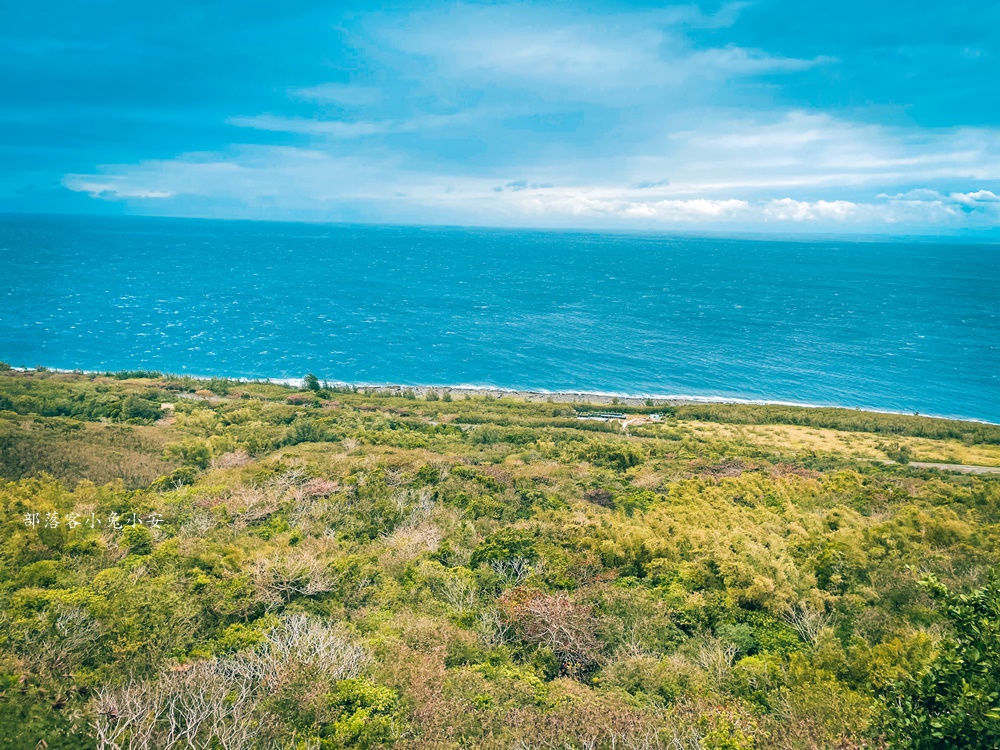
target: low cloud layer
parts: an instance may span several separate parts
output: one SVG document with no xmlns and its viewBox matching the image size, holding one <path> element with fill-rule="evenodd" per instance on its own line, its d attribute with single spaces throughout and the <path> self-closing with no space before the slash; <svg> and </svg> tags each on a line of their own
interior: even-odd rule
<svg viewBox="0 0 1000 750">
<path fill-rule="evenodd" d="M 725 131 L 721 112 L 714 128 L 668 134 L 647 153 L 522 165 L 519 175 L 496 166 L 497 177 L 454 171 L 420 170 L 388 154 L 359 156 L 332 146 L 346 136 L 315 128 L 324 137 L 310 148 L 248 145 L 220 153 L 191 154 L 175 159 L 105 167 L 100 173 L 67 175 L 65 186 L 107 200 L 212 204 L 229 200 L 236 215 L 344 219 L 375 212 L 383 220 L 546 226 L 684 226 L 781 227 L 858 230 L 987 227 L 1000 223 L 1000 201 L 992 190 L 977 186 L 997 183 L 993 176 L 1000 171 L 1000 141 L 994 131 L 974 130 L 916 133 L 837 121 L 829 117 L 795 113 L 761 124 L 732 120 Z M 975 189 L 945 191 L 932 187 L 891 189 L 901 185 L 934 185 L 942 181 L 970 185 Z M 247 126 L 269 130 L 272 124 L 254 122 Z"/>
</svg>

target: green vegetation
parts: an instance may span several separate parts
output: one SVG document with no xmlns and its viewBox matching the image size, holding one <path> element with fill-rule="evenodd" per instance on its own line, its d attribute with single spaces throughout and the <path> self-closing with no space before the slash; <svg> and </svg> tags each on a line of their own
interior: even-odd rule
<svg viewBox="0 0 1000 750">
<path fill-rule="evenodd" d="M 970 475 L 915 468 L 912 462 L 947 460 L 1000 466 L 997 426 L 839 410 L 717 405 L 663 408 L 615 406 L 635 417 L 658 410 L 662 420 L 630 422 L 628 435 L 614 422 L 579 421 L 572 405 L 490 398 L 331 389 L 313 376 L 301 390 L 268 383 L 193 380 L 144 371 L 93 375 L 0 369 L 0 736 L 11 750 L 146 749 L 529 748 L 996 748 L 1000 742 L 1000 583 L 990 572 L 1000 566 L 1000 475 Z"/>
<path fill-rule="evenodd" d="M 885 702 L 886 714 L 885 725 L 894 746 L 916 750 L 932 750 L 959 747 L 981 750 L 1000 747 L 1000 581 L 992 574 L 986 586 L 964 595 L 955 595 L 932 576 L 921 582 L 936 600 L 951 629 L 938 646 L 938 655 L 928 668 L 917 674 L 907 673 L 890 686 Z"/>
</svg>

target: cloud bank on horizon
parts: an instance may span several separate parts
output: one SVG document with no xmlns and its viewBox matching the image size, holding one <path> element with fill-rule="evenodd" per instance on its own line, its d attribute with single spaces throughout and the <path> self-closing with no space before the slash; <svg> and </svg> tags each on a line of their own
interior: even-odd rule
<svg viewBox="0 0 1000 750">
<path fill-rule="evenodd" d="M 164 7 L 108 1 L 16 9 L 0 38 L 0 150 L 8 166 L 0 176 L 0 207 L 7 210 L 117 212 L 205 217 L 569 227 L 933 233 L 1000 227 L 1000 97 L 996 97 L 995 70 L 1000 43 L 1000 6 L 968 2 L 801 4 L 785 0 L 678 5 L 608 2 L 566 3 L 348 3 L 180 2 Z"/>
</svg>

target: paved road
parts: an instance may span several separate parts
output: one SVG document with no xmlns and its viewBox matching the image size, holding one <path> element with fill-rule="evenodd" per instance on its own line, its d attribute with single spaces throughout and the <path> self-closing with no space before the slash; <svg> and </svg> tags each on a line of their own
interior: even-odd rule
<svg viewBox="0 0 1000 750">
<path fill-rule="evenodd" d="M 940 463 L 921 462 L 911 461 L 906 465 L 917 468 L 935 469 L 972 474 L 1000 474 L 1000 467 L 981 466 Z M 896 464 L 897 462 L 889 460 L 883 460 L 882 463 L 889 464 Z"/>
</svg>

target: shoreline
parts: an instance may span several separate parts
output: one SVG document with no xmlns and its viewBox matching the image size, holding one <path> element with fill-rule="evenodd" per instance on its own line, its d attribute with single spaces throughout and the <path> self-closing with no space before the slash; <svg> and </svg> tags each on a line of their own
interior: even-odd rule
<svg viewBox="0 0 1000 750">
<path fill-rule="evenodd" d="M 705 396 L 681 394 L 629 394 L 617 392 L 585 391 L 550 391 L 542 389 L 521 389 L 487 385 L 464 384 L 454 385 L 411 385 L 384 383 L 350 383 L 343 381 L 320 379 L 324 387 L 356 389 L 360 392 L 371 391 L 397 397 L 410 393 L 422 398 L 435 391 L 439 397 L 448 392 L 453 397 L 479 397 L 504 398 L 535 403 L 583 404 L 596 406 L 663 407 L 716 404 L 758 406 L 781 406 L 809 409 L 838 409 L 888 415 L 913 416 L 990 425 L 1000 424 L 983 419 L 881 409 L 870 407 L 807 403 L 782 400 L 756 399 L 722 396 Z M 237 383 L 262 383 L 302 389 L 304 378 L 260 378 L 168 373 L 149 369 L 165 377 L 186 378 L 199 381 L 209 381 L 215 378 Z M 48 367 L 46 371 L 65 374 L 100 375 L 114 374 L 114 371 L 71 369 Z M 12 367 L 15 372 L 36 372 L 36 368 Z"/>
<path fill-rule="evenodd" d="M 918 417 L 992 425 L 1000 424 L 977 418 L 949 416 L 866 407 L 808 403 L 782 400 L 755 399 L 721 396 L 706 396 L 675 394 L 631 394 L 590 391 L 553 391 L 469 385 L 449 386 L 422 385 L 414 386 L 391 384 L 355 384 L 327 381 L 330 387 L 356 388 L 360 391 L 369 390 L 400 396 L 409 390 L 419 397 L 425 396 L 428 392 L 436 391 L 440 397 L 445 392 L 460 396 L 504 398 L 538 403 L 543 402 L 593 405 L 597 406 L 666 407 L 689 405 L 711 405 L 781 406 L 808 409 L 836 409 L 877 414 Z M 302 378 L 270 379 L 268 382 L 301 388 Z M 253 382 L 250 378 L 244 382 Z"/>
</svg>

